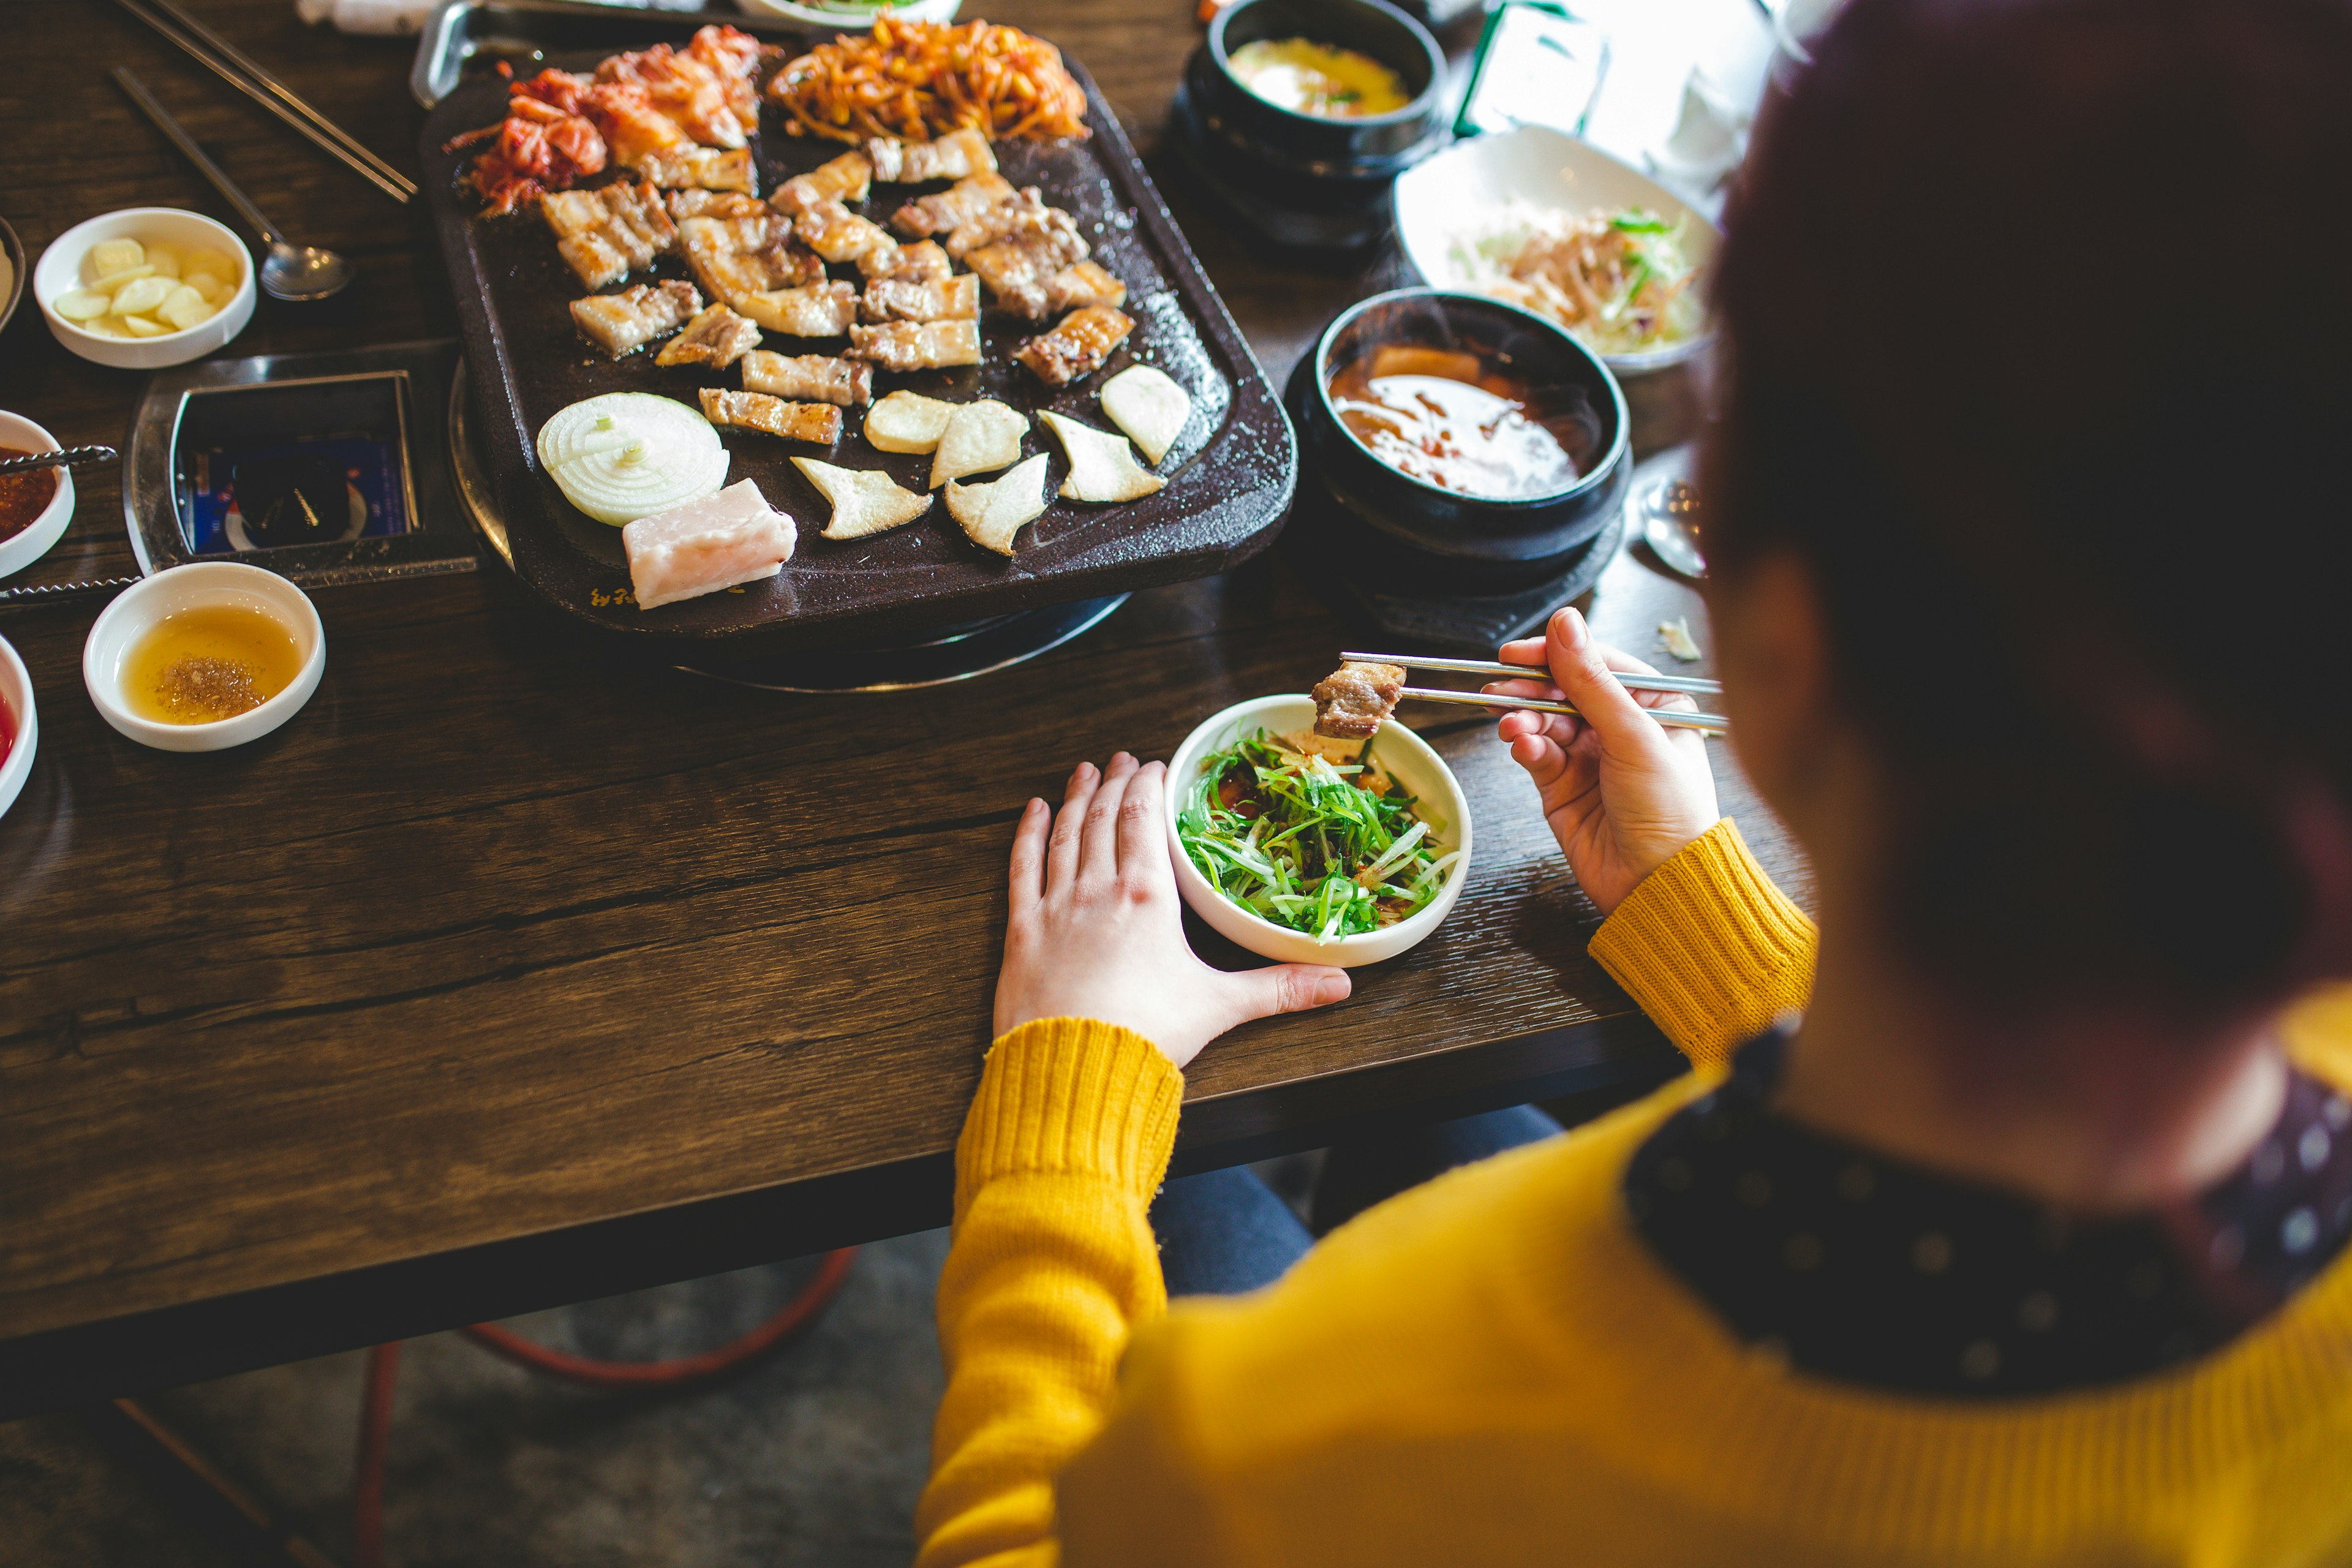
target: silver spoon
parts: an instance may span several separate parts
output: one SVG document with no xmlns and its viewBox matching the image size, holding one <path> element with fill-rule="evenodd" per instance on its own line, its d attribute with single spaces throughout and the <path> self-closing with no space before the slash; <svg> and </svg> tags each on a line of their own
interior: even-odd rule
<svg viewBox="0 0 2352 1568">
<path fill-rule="evenodd" d="M 1639 504 L 1643 521 L 1643 537 L 1656 554 L 1671 569 L 1691 578 L 1705 578 L 1707 567 L 1702 549 L 1698 516 L 1699 493 L 1695 486 L 1680 478 L 1662 481 L 1645 492 Z"/>
<path fill-rule="evenodd" d="M 258 269 L 257 281 L 261 290 L 280 300 L 303 301 L 324 299 L 342 289 L 352 280 L 352 268 L 345 258 L 328 248 L 290 244 L 197 144 L 182 125 L 152 95 L 127 68 L 116 67 L 110 72 L 119 86 L 247 221 L 268 248 L 268 258 Z"/>
</svg>

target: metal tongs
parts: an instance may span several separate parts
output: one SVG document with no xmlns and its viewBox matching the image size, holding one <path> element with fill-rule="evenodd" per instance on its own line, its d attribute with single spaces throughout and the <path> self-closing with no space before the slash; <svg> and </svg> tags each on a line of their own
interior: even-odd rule
<svg viewBox="0 0 2352 1568">
<path fill-rule="evenodd" d="M 1519 679 L 1549 682 L 1549 671 L 1543 667 L 1480 660 L 1343 651 L 1341 660 L 1485 676 L 1492 679 Z M 1577 716 L 1580 710 L 1566 702 L 1407 686 L 1400 694 L 1400 699 Z M 1698 696 L 1719 695 L 1722 689 L 1718 681 L 1702 678 L 1612 672 L 1626 689 L 1660 691 Z M 1645 709 L 1659 724 L 1721 735 L 1728 732 L 1728 721 L 1721 715 L 1662 709 Z"/>
</svg>

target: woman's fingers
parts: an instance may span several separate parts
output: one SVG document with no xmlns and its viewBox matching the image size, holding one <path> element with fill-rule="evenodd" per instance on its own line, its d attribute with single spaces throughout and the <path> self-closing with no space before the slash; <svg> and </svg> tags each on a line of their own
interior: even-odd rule
<svg viewBox="0 0 2352 1568">
<path fill-rule="evenodd" d="M 1137 770 L 1137 760 L 1124 750 L 1115 754 L 1086 807 L 1077 869 L 1078 879 L 1083 883 L 1108 883 L 1118 875 L 1118 858 L 1115 835 L 1119 809 L 1127 789 Z"/>
<path fill-rule="evenodd" d="M 1130 886 L 1150 890 L 1172 889 L 1173 877 L 1169 847 L 1162 822 L 1166 765 L 1155 761 L 1139 769 L 1129 783 L 1118 819 L 1117 844 L 1120 879 Z"/>
<path fill-rule="evenodd" d="M 1046 839 L 1052 815 L 1044 800 L 1033 797 L 1024 806 L 1017 825 L 1011 853 L 1010 879 L 1010 914 L 1017 921 L 1031 912 L 1042 897 Z"/>
<path fill-rule="evenodd" d="M 1643 742 L 1654 737 L 1657 725 L 1614 676 L 1603 647 L 1591 636 L 1581 616 L 1570 607 L 1557 611 L 1548 627 L 1548 658 L 1554 682 L 1606 745 Z"/>
<path fill-rule="evenodd" d="M 1243 1024 L 1278 1014 L 1308 1010 L 1345 1000 L 1350 994 L 1352 984 L 1345 969 L 1296 963 L 1218 974 L 1224 994 L 1228 1020 L 1217 1032 L 1221 1034 Z"/>
<path fill-rule="evenodd" d="M 1049 896 L 1074 884 L 1078 869 L 1084 814 L 1097 786 L 1101 775 L 1091 763 L 1081 762 L 1074 771 L 1066 786 L 1065 802 L 1051 829 L 1046 858 L 1045 891 Z"/>
</svg>

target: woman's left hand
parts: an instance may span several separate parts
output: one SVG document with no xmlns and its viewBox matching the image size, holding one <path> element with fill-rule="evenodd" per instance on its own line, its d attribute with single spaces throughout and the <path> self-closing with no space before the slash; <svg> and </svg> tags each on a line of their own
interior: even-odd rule
<svg viewBox="0 0 2352 1568">
<path fill-rule="evenodd" d="M 1288 964 L 1227 973 L 1203 963 L 1186 944 L 1162 816 L 1166 769 L 1120 752 L 1104 773 L 1083 762 L 1071 775 L 1058 818 L 1040 798 L 1029 801 L 1016 831 L 1011 859 L 1010 921 L 993 1012 L 997 1037 L 1035 1018 L 1089 1017 L 1124 1026 L 1151 1040 L 1177 1067 L 1184 1067 L 1211 1039 L 1245 1022 L 1343 1000 L 1351 988 L 1344 969 Z"/>
</svg>

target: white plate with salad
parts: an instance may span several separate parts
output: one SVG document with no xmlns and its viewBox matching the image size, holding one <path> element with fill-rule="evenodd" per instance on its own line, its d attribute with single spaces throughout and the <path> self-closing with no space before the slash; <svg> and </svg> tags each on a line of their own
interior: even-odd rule
<svg viewBox="0 0 2352 1568">
<path fill-rule="evenodd" d="M 1261 698 L 1232 706 L 1201 724 L 1180 747 L 1170 763 L 1166 821 L 1179 888 L 1188 905 L 1214 930 L 1255 953 L 1278 961 L 1352 967 L 1395 957 L 1424 939 L 1444 920 L 1458 898 L 1470 864 L 1473 835 L 1466 799 L 1455 776 L 1436 752 L 1402 723 L 1386 721 L 1369 743 L 1317 742 L 1315 701 L 1305 694 Z"/>
<path fill-rule="evenodd" d="M 1702 349 L 1711 332 L 1705 296 L 1721 236 L 1711 222 L 1657 182 L 1580 140 L 1547 127 L 1530 125 L 1460 142 L 1399 176 L 1394 190 L 1397 228 L 1405 256 L 1425 281 L 1435 287 L 1486 294 L 1546 316 L 1571 332 L 1621 376 L 1647 373 L 1685 361 Z"/>
</svg>

